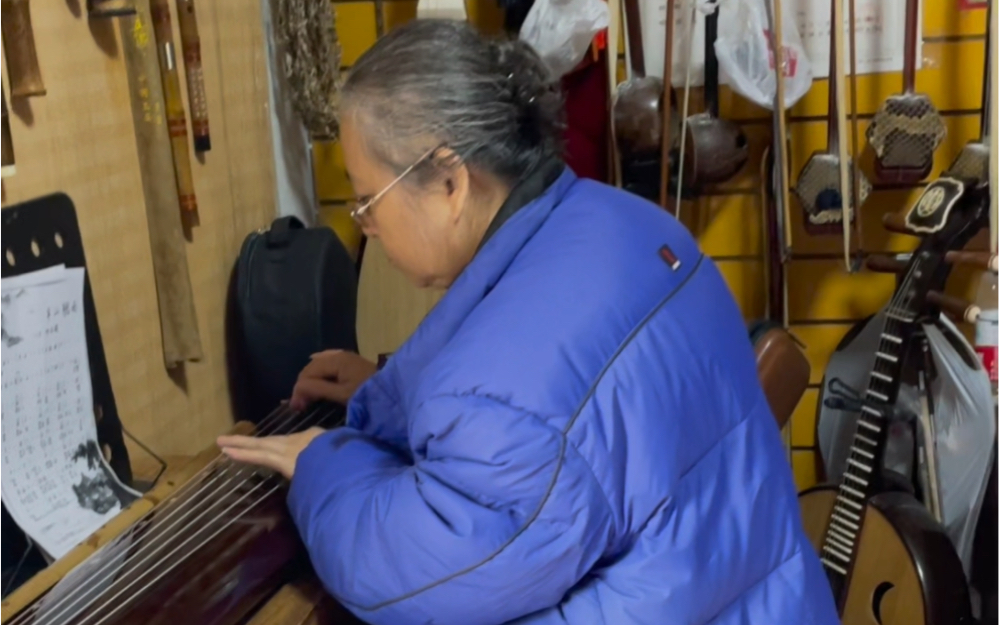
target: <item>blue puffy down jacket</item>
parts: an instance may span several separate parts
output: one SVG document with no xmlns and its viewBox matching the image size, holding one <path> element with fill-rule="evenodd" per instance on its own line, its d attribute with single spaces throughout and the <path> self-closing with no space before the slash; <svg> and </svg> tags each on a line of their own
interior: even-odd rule
<svg viewBox="0 0 999 625">
<path fill-rule="evenodd" d="M 838 621 L 826 577 L 803 532 L 790 468 L 758 379 L 746 327 L 721 275 L 680 223 L 651 203 L 606 185 L 577 178 L 568 168 L 542 195 L 519 210 L 491 237 L 410 339 L 350 400 L 348 425 L 319 436 L 299 457 L 288 504 L 318 573 L 328 591 L 364 621 L 379 625 L 569 624 L 574 625 L 835 625 Z"/>
</svg>

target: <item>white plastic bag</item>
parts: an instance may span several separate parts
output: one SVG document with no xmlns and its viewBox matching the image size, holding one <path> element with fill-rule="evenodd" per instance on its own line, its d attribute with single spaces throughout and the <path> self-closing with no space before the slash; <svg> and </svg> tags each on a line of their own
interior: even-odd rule
<svg viewBox="0 0 999 625">
<path fill-rule="evenodd" d="M 776 92 L 775 57 L 771 48 L 769 25 L 765 3 L 771 0 L 722 0 L 719 16 L 718 37 L 714 43 L 720 69 L 731 88 L 751 101 L 765 108 L 772 109 Z M 782 42 L 784 63 L 784 110 L 794 105 L 810 88 L 813 77 L 812 68 L 793 18 L 794 12 L 785 11 L 782 17 Z"/>
<path fill-rule="evenodd" d="M 520 38 L 532 46 L 558 79 L 567 74 L 581 62 L 596 34 L 609 25 L 609 9 L 605 0 L 536 0 L 527 15 L 520 31 Z"/>
</svg>

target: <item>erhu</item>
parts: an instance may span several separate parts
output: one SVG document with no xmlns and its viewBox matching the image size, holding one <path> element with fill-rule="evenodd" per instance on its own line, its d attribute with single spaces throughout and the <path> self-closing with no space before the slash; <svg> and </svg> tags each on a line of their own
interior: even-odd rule
<svg viewBox="0 0 999 625">
<path fill-rule="evenodd" d="M 704 82 L 704 111 L 690 116 L 684 121 L 685 133 L 685 142 L 690 151 L 684 150 L 682 185 L 688 189 L 699 190 L 707 185 L 721 183 L 733 177 L 744 165 L 748 158 L 748 140 L 739 125 L 719 117 L 719 68 L 714 46 L 717 37 L 720 6 L 716 4 L 705 19 Z M 696 25 L 692 19 L 691 30 Z"/>
<path fill-rule="evenodd" d="M 663 116 L 661 109 L 667 93 L 671 94 L 672 90 L 663 86 L 667 83 L 658 77 L 646 75 L 644 52 L 641 31 L 639 0 L 624 0 L 625 19 L 631 76 L 617 86 L 617 94 L 613 103 L 614 133 L 617 146 L 623 162 L 651 161 L 658 157 L 663 134 L 662 130 Z M 672 2 L 667 2 L 667 13 L 672 11 Z M 664 75 L 668 75 L 668 65 L 664 64 Z M 672 95 L 670 95 L 670 108 L 672 108 Z M 667 32 L 667 41 L 671 41 Z"/>
<path fill-rule="evenodd" d="M 858 172 L 859 187 L 857 196 L 860 204 L 852 206 L 852 188 L 843 193 L 843 178 L 852 187 L 850 176 L 842 176 L 841 161 L 844 157 L 850 161 L 844 165 L 850 167 L 853 159 L 847 154 L 841 154 L 841 139 L 839 114 L 841 82 L 838 78 L 838 52 L 836 42 L 837 37 L 831 37 L 828 86 L 829 92 L 828 106 L 827 147 L 825 151 L 818 151 L 812 154 L 800 173 L 793 191 L 805 212 L 804 226 L 807 233 L 814 235 L 834 234 L 847 230 L 854 218 L 856 211 L 866 200 L 871 190 L 871 184 L 862 172 Z M 838 0 L 831 1 L 831 25 L 834 31 L 838 20 L 843 21 L 842 11 L 837 9 Z M 848 222 L 844 220 L 844 207 L 850 208 Z"/>
<path fill-rule="evenodd" d="M 934 153 L 947 134 L 947 130 L 939 113 L 927 95 L 915 92 L 915 64 L 918 48 L 919 0 L 907 0 L 906 6 L 903 72 L 903 92 L 888 98 L 878 110 L 867 128 L 866 137 L 875 154 L 875 172 L 878 179 L 885 182 L 900 184 L 912 184 L 925 178 L 932 170 Z"/>
</svg>

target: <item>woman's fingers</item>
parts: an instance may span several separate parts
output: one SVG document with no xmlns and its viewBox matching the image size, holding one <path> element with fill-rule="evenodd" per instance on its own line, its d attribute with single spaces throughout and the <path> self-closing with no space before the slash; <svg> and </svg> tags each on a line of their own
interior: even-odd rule
<svg viewBox="0 0 999 625">
<path fill-rule="evenodd" d="M 280 456 L 268 450 L 231 447 L 223 447 L 222 452 L 235 461 L 269 468 L 275 470 L 279 470 Z"/>
<path fill-rule="evenodd" d="M 310 356 L 310 362 L 304 367 L 300 373 L 300 377 L 311 377 L 334 378 L 338 376 L 343 363 L 342 350 L 327 350 Z"/>
<path fill-rule="evenodd" d="M 259 449 L 273 446 L 279 437 L 257 437 L 238 435 L 224 435 L 217 438 L 217 444 L 221 447 L 226 448 L 249 449 Z"/>
<path fill-rule="evenodd" d="M 299 378 L 294 388 L 291 399 L 291 407 L 296 410 L 303 410 L 311 403 L 318 400 L 326 400 L 341 403 L 347 403 L 353 390 L 346 385 L 333 381 L 321 378 L 303 376 Z"/>
<path fill-rule="evenodd" d="M 287 453 L 287 442 L 283 436 L 257 438 L 244 436 L 222 436 L 217 439 L 218 444 L 225 455 L 238 462 L 259 466 L 274 470 L 287 475 L 289 473 Z"/>
</svg>

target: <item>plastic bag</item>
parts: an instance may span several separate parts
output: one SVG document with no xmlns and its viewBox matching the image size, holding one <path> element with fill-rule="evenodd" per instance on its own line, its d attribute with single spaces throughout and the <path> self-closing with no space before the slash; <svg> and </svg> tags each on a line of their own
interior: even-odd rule
<svg viewBox="0 0 999 625">
<path fill-rule="evenodd" d="M 733 90 L 755 103 L 768 109 L 772 109 L 776 91 L 775 57 L 771 48 L 769 24 L 765 2 L 770 0 L 722 0 L 719 16 L 718 37 L 715 42 L 715 50 L 720 68 L 724 75 L 723 81 L 728 83 Z M 786 11 L 782 16 L 782 41 L 784 65 L 784 110 L 794 105 L 810 88 L 813 78 L 812 68 L 793 18 L 794 12 Z"/>
<path fill-rule="evenodd" d="M 520 31 L 520 38 L 532 46 L 556 77 L 560 78 L 575 68 L 582 60 L 597 33 L 607 28 L 609 23 L 609 9 L 605 0 L 536 0 L 527 15 Z"/>
<path fill-rule="evenodd" d="M 949 319 L 941 317 L 937 322 L 923 325 L 929 343 L 936 374 L 930 385 L 933 402 L 933 421 L 935 430 L 938 479 L 944 528 L 964 566 L 965 574 L 970 574 L 973 557 L 973 544 L 994 457 L 996 442 L 995 410 L 988 377 L 977 361 L 972 347 Z M 884 323 L 884 311 L 870 319 L 856 335 L 846 339 L 831 357 L 825 371 L 823 397 L 829 394 L 829 383 L 834 377 L 855 388 L 863 389 L 872 366 Z M 856 413 L 839 410 L 820 404 L 818 411 L 818 440 L 828 479 L 835 484 L 841 480 L 856 426 Z M 906 476 L 919 475 L 912 426 L 896 421 L 890 425 L 883 466 Z M 902 383 L 896 405 L 906 412 L 918 415 L 922 408 L 919 390 L 912 384 Z"/>
</svg>

